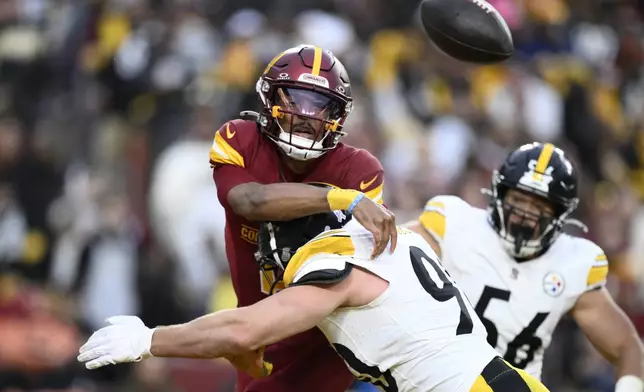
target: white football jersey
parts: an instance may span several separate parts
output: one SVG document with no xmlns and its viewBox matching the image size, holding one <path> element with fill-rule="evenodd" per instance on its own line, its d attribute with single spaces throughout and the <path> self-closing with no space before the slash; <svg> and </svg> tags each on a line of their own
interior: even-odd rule
<svg viewBox="0 0 644 392">
<path fill-rule="evenodd" d="M 408 230 L 399 229 L 398 242 L 395 252 L 391 255 L 388 250 L 375 260 L 370 260 L 373 244 L 373 235 L 353 220 L 344 229 L 325 232 L 299 249 L 288 264 L 283 278 L 287 286 L 301 284 L 338 281 L 347 276 L 355 265 L 367 270 L 389 282 L 387 290 L 372 302 L 364 306 L 339 308 L 318 325 L 331 344 L 358 379 L 372 383 L 385 391 L 405 391 L 468 392 L 485 366 L 499 354 L 486 342 L 486 330 L 462 292 L 445 271 L 431 247 L 419 235 Z"/>
<path fill-rule="evenodd" d="M 608 272 L 608 263 L 604 252 L 596 245 L 590 241 L 565 234 L 560 235 L 545 254 L 532 260 L 519 263 L 506 253 L 496 232 L 489 221 L 487 211 L 472 206 L 456 196 L 437 196 L 429 201 L 418 220 L 440 245 L 443 264 L 465 293 L 488 330 L 488 340 L 508 362 L 540 379 L 544 353 L 551 341 L 553 332 L 561 317 L 569 311 L 583 293 L 603 286 Z"/>
</svg>

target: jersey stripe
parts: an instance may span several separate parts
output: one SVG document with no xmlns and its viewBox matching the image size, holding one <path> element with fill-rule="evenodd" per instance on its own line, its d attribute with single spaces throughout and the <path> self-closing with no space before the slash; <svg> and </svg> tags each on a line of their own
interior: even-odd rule
<svg viewBox="0 0 644 392">
<path fill-rule="evenodd" d="M 605 254 L 601 254 L 595 258 L 595 261 L 594 266 L 601 266 L 606 265 L 608 264 L 608 260 L 606 255 Z"/>
<path fill-rule="evenodd" d="M 587 284 L 588 288 L 595 288 L 606 280 L 609 270 L 609 266 L 607 257 L 604 252 L 596 257 L 590 270 L 587 277 Z"/>
<path fill-rule="evenodd" d="M 446 220 L 445 216 L 435 211 L 425 211 L 420 215 L 419 220 L 420 224 L 437 240 L 439 241 L 443 239 L 445 235 L 446 229 Z"/>
<path fill-rule="evenodd" d="M 383 198 L 384 180 L 380 185 L 371 190 L 367 192 L 365 192 L 365 195 L 370 199 L 379 204 L 383 204 Z"/>
<path fill-rule="evenodd" d="M 539 179 L 539 177 L 545 173 L 551 158 L 554 151 L 554 145 L 550 143 L 546 143 L 543 148 L 538 158 L 534 172 L 533 179 Z"/>
<path fill-rule="evenodd" d="M 418 218 L 419 223 L 433 236 L 435 240 L 440 242 L 445 237 L 446 227 L 445 207 L 442 202 L 431 200 L 426 203 L 423 213 Z"/>
<path fill-rule="evenodd" d="M 314 256 L 322 254 L 333 254 L 337 255 L 350 256 L 355 254 L 355 247 L 349 234 L 334 234 L 314 239 L 300 248 L 289 262 L 284 273 L 284 281 L 287 286 L 291 284 L 297 272 L 304 264 L 308 260 Z"/>
<path fill-rule="evenodd" d="M 226 141 L 220 132 L 217 132 L 210 150 L 209 156 L 211 164 L 226 164 L 245 168 L 245 163 L 243 157 Z M 230 134 L 229 123 L 226 126 L 226 133 Z"/>
<path fill-rule="evenodd" d="M 438 212 L 443 215 L 445 214 L 445 208 L 444 203 L 443 203 L 439 201 L 431 200 L 426 203 L 425 207 L 425 211 L 434 211 Z"/>
<path fill-rule="evenodd" d="M 604 266 L 593 266 L 590 270 L 587 279 L 587 286 L 594 286 L 606 280 L 609 271 L 608 264 Z"/>
</svg>

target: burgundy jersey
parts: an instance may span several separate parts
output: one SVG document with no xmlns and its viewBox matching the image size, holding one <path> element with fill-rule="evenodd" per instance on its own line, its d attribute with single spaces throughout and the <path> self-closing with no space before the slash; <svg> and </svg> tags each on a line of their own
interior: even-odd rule
<svg viewBox="0 0 644 392">
<path fill-rule="evenodd" d="M 261 300 L 267 296 L 275 275 L 261 273 L 255 259 L 259 222 L 252 222 L 235 214 L 227 200 L 229 191 L 238 185 L 250 182 L 269 184 L 287 181 L 305 183 L 314 182 L 327 184 L 339 188 L 360 190 L 377 203 L 381 203 L 384 183 L 383 169 L 378 160 L 365 150 L 355 148 L 341 143 L 335 148 L 316 160 L 309 174 L 298 176 L 280 164 L 278 147 L 263 135 L 254 121 L 234 120 L 223 125 L 216 134 L 210 152 L 210 162 L 213 167 L 213 177 L 217 187 L 218 197 L 226 212 L 226 228 L 225 237 L 227 257 L 229 261 L 231 277 L 238 300 L 238 306 L 248 306 Z M 333 351 L 320 331 L 313 329 L 285 340 L 266 349 L 265 358 L 274 364 L 273 374 L 268 378 L 254 381 L 248 387 L 238 386 L 238 391 L 293 391 L 297 390 L 343 392 L 353 378 L 342 361 Z M 248 381 L 241 375 L 237 379 L 243 384 Z"/>
</svg>

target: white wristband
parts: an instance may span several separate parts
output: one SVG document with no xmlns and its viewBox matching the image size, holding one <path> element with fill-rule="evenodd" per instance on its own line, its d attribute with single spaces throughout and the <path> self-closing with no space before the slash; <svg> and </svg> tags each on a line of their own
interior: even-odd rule
<svg viewBox="0 0 644 392">
<path fill-rule="evenodd" d="M 644 391 L 644 382 L 639 378 L 633 375 L 626 375 L 618 379 L 615 386 L 615 392 L 640 392 Z"/>
</svg>

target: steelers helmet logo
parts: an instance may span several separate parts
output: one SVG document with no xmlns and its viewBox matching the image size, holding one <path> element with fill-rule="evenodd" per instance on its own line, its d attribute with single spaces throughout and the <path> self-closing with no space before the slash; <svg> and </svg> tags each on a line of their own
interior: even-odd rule
<svg viewBox="0 0 644 392">
<path fill-rule="evenodd" d="M 545 292 L 549 295 L 555 297 L 560 295 L 563 291 L 565 287 L 565 282 L 562 275 L 556 272 L 549 272 L 544 276 L 543 283 L 543 287 Z"/>
</svg>

